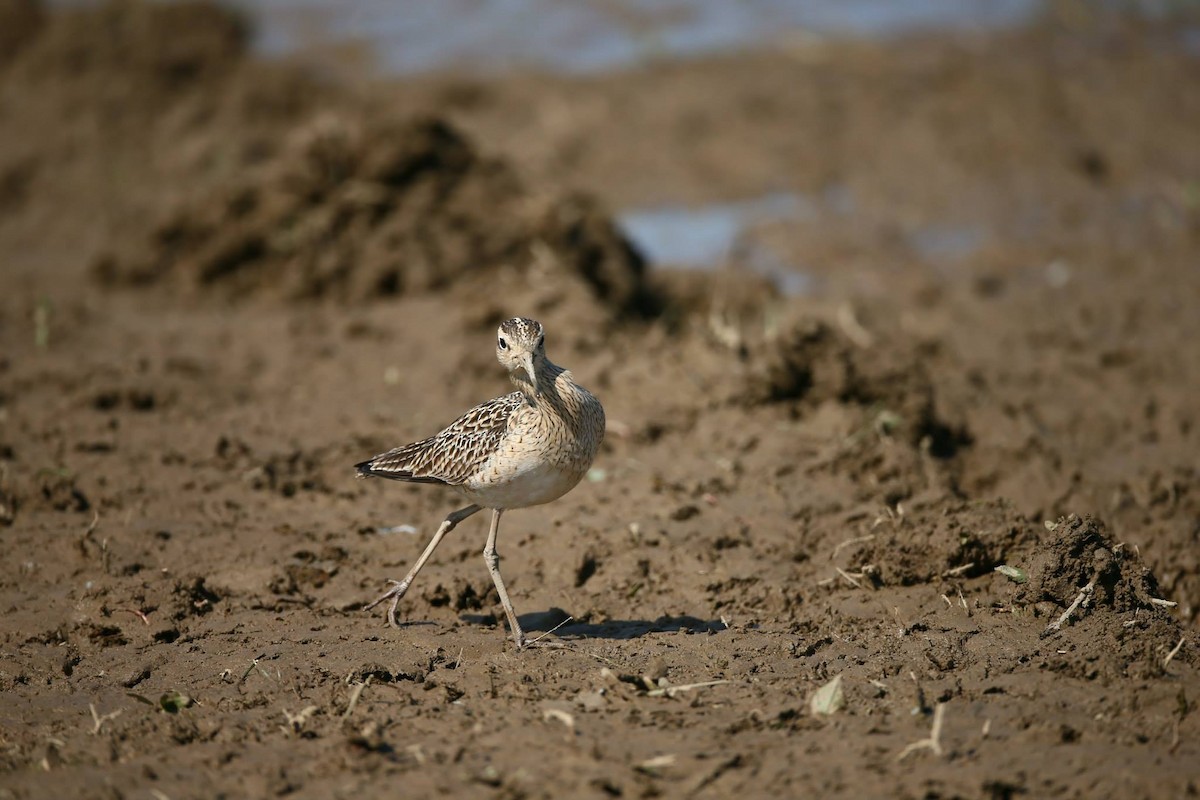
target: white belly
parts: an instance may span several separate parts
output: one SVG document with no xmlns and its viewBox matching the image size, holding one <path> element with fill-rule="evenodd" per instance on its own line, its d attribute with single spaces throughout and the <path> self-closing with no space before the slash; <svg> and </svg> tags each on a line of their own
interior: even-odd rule
<svg viewBox="0 0 1200 800">
<path fill-rule="evenodd" d="M 526 507 L 550 502 L 562 496 L 579 483 L 583 472 L 570 468 L 566 469 L 545 461 L 532 461 L 524 464 L 502 463 L 491 465 L 474 479 L 459 487 L 460 492 L 471 502 L 488 508 L 507 509 Z"/>
</svg>

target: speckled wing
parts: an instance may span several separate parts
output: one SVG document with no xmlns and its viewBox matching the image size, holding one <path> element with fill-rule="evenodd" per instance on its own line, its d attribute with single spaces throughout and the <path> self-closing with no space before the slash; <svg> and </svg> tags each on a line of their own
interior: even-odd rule
<svg viewBox="0 0 1200 800">
<path fill-rule="evenodd" d="M 356 465 L 360 476 L 374 476 L 410 482 L 439 484 L 455 486 L 463 483 L 479 470 L 490 455 L 496 450 L 507 430 L 510 416 L 526 401 L 519 391 L 479 404 L 433 437 L 399 447 Z"/>
</svg>

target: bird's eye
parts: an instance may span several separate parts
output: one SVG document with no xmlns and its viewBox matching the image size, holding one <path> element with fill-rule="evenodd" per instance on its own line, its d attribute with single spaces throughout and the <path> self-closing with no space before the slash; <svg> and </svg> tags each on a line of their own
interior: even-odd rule
<svg viewBox="0 0 1200 800">
<path fill-rule="evenodd" d="M 502 336 L 498 341 L 498 345 L 501 350 L 506 350 L 508 346 L 506 341 Z"/>
</svg>

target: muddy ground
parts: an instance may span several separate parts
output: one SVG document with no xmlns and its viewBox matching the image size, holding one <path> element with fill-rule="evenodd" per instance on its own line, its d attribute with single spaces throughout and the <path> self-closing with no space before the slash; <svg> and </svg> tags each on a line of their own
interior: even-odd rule
<svg viewBox="0 0 1200 800">
<path fill-rule="evenodd" d="M 874 44 L 798 41 L 761 53 L 661 64 L 594 78 L 338 78 L 305 64 L 263 63 L 247 54 L 245 26 L 221 10 L 190 3 L 51 12 L 19 0 L 0 7 L 0 537 L 0 794 L 6 797 L 652 797 L 656 796 L 1181 797 L 1200 792 L 1196 611 L 1200 603 L 1200 145 L 1200 64 L 1175 20 L 1130 20 L 1067 3 L 1026 31 Z M 352 463 L 431 432 L 474 403 L 508 390 L 491 350 L 495 322 L 521 313 L 547 324 L 549 353 L 604 400 L 609 436 L 588 480 L 556 504 L 506 514 L 500 543 L 505 577 L 524 622 L 547 635 L 537 648 L 515 653 L 480 553 L 487 522 L 475 517 L 445 542 L 401 607 L 404 629 L 361 607 L 408 567 L 457 498 L 444 489 L 353 479 Z M 736 252 L 716 275 L 648 265 L 611 223 L 614 208 L 746 198 L 783 189 L 813 198 L 809 214 L 753 232 L 813 280 L 807 295 L 783 296 Z M 816 693 L 840 678 L 841 704 Z"/>
</svg>

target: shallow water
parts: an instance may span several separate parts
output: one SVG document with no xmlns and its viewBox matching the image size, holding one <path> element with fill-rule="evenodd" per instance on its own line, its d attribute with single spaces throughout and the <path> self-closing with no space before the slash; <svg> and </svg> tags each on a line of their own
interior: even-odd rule
<svg viewBox="0 0 1200 800">
<path fill-rule="evenodd" d="M 617 223 L 627 237 L 652 264 L 665 267 L 715 269 L 735 262 L 769 278 L 785 294 L 799 294 L 810 290 L 811 279 L 799 268 L 788 263 L 763 243 L 756 241 L 753 232 L 756 225 L 777 221 L 799 221 L 815 217 L 818 209 L 811 199 L 797 193 L 777 192 L 752 199 L 695 206 L 670 205 L 628 210 L 617 215 Z"/>
<path fill-rule="evenodd" d="M 233 0 L 259 23 L 259 46 L 266 53 L 281 54 L 314 45 L 365 44 L 383 69 L 393 73 L 413 73 L 441 69 L 487 71 L 517 67 L 534 67 L 569 73 L 587 73 L 627 67 L 650 59 L 687 57 L 738 49 L 805 35 L 828 35 L 877 38 L 930 30 L 957 30 L 1016 26 L 1028 20 L 1044 5 L 1044 0 L 741 0 L 631 0 L 566 3 L 556 0 L 440 0 Z"/>
</svg>

